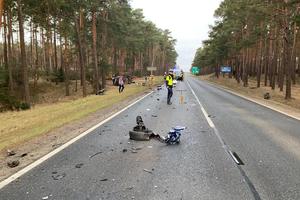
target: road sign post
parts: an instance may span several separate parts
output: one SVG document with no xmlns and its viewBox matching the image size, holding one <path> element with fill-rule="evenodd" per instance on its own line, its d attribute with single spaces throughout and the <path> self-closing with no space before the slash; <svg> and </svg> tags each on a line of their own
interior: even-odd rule
<svg viewBox="0 0 300 200">
<path fill-rule="evenodd" d="M 155 67 L 147 67 L 147 71 L 150 71 L 151 73 L 151 75 L 153 75 L 153 71 L 157 71 L 157 68 Z"/>
<path fill-rule="evenodd" d="M 195 75 L 199 75 L 200 71 L 200 67 L 198 67 L 194 66 L 193 68 L 192 66 L 192 74 Z"/>
</svg>

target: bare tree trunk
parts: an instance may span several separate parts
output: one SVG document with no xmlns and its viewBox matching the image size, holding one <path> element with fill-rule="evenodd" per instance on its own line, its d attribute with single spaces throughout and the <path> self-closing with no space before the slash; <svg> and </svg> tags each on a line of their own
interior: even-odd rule
<svg viewBox="0 0 300 200">
<path fill-rule="evenodd" d="M 21 66 L 23 78 L 22 82 L 23 90 L 23 97 L 25 101 L 29 106 L 30 104 L 30 95 L 29 88 L 28 71 L 26 61 L 26 57 L 25 44 L 24 37 L 23 16 L 21 0 L 17 0 L 18 6 L 18 14 L 19 28 L 20 40 L 21 58 Z"/>
<path fill-rule="evenodd" d="M 291 56 L 292 72 L 292 79 L 294 86 L 296 83 L 296 52 L 295 54 L 296 50 L 297 36 L 297 25 L 295 22 L 294 27 L 294 31 L 293 29 L 294 33 L 293 40 L 292 49 Z"/>
<path fill-rule="evenodd" d="M 104 29 L 102 39 L 102 65 L 104 64 L 104 65 L 106 64 L 107 56 L 107 52 L 106 48 L 107 44 L 107 27 L 108 15 L 107 11 L 104 10 L 102 13 L 102 18 L 104 23 L 103 25 Z M 103 65 L 102 67 L 101 65 L 101 73 L 102 87 L 105 88 L 106 86 L 106 71 Z"/>
<path fill-rule="evenodd" d="M 57 40 L 56 36 L 57 38 L 56 29 L 56 19 L 54 19 L 54 38 L 53 42 L 54 48 L 54 65 L 55 71 L 58 71 L 58 67 L 57 52 Z"/>
<path fill-rule="evenodd" d="M 4 20 L 3 22 L 4 27 L 3 25 L 4 32 L 3 36 L 4 40 L 3 48 L 4 60 L 5 69 L 8 71 L 9 66 L 8 68 L 9 63 L 7 62 L 9 62 L 8 59 L 8 52 L 7 37 L 7 26 L 6 19 L 5 15 L 3 16 Z M 0 16 L 1 19 L 3 17 L 1 16 Z"/>
<path fill-rule="evenodd" d="M 34 33 L 35 37 L 35 53 L 36 57 L 35 55 L 34 74 L 34 88 L 38 87 L 37 86 L 38 77 L 38 73 L 39 57 L 38 47 L 37 32 L 37 25 L 34 29 L 35 35 Z"/>
<path fill-rule="evenodd" d="M 65 80 L 65 86 L 66 96 L 70 96 L 70 89 L 69 72 L 69 56 L 68 43 L 66 35 L 65 37 L 65 42 L 64 40 L 65 44 L 64 57 L 63 66 L 64 64 Z"/>
<path fill-rule="evenodd" d="M 94 87 L 96 94 L 99 90 L 99 74 L 98 67 L 97 50 L 97 27 L 96 25 L 97 21 L 96 12 L 97 11 L 93 10 L 92 15 L 92 27 L 93 45 L 93 58 L 95 74 L 94 75 Z"/>
<path fill-rule="evenodd" d="M 2 25 L 3 8 L 4 8 L 4 0 L 0 0 L 0 17 L 1 15 L 0 20 L 0 29 Z"/>
<path fill-rule="evenodd" d="M 260 53 L 258 55 L 258 59 L 257 74 L 257 88 L 260 88 L 261 84 L 261 78 L 262 68 L 262 64 L 263 48 L 263 39 L 261 36 L 259 44 L 259 51 Z"/>
<path fill-rule="evenodd" d="M 12 32 L 11 17 L 10 8 L 7 12 L 7 16 L 8 32 L 7 36 L 8 52 L 8 69 L 9 85 L 9 91 L 12 93 L 14 89 L 13 75 L 12 64 L 12 45 L 11 40 Z"/>
<path fill-rule="evenodd" d="M 83 97 L 87 96 L 86 95 L 86 83 L 85 66 L 85 53 L 82 42 L 83 42 L 83 22 L 83 14 L 81 9 L 80 11 L 80 16 L 79 23 L 78 25 L 78 21 L 75 15 L 74 16 L 75 23 L 77 36 L 77 44 L 79 52 L 79 57 L 81 72 L 81 82 L 83 90 Z"/>
</svg>

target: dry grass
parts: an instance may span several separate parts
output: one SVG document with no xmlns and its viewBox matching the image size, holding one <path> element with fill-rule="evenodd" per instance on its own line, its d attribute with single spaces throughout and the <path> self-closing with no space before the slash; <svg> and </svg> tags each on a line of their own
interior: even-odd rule
<svg viewBox="0 0 300 200">
<path fill-rule="evenodd" d="M 209 75 L 205 76 L 201 76 L 200 79 L 215 83 L 223 86 L 229 89 L 247 96 L 252 97 L 258 99 L 263 99 L 264 94 L 268 92 L 271 96 L 271 101 L 282 104 L 287 105 L 293 108 L 300 109 L 300 85 L 297 85 L 293 86 L 292 91 L 292 100 L 286 100 L 285 97 L 285 92 L 280 92 L 280 91 L 277 87 L 274 91 L 269 87 L 265 87 L 262 82 L 261 87 L 262 88 L 257 88 L 256 85 L 256 81 L 251 79 L 249 81 L 249 87 L 243 87 L 242 83 L 238 84 L 236 80 L 235 79 L 231 79 L 227 77 L 221 77 L 221 75 L 219 79 L 212 75 Z"/>
<path fill-rule="evenodd" d="M 102 96 L 90 96 L 74 100 L 68 100 L 64 99 L 63 102 L 59 102 L 54 104 L 43 104 L 37 105 L 31 110 L 19 112 L 8 112 L 0 114 L 0 151 L 30 140 L 31 139 L 44 134 L 63 125 L 82 118 L 101 109 L 106 108 L 124 100 L 129 97 L 147 90 L 149 88 L 133 84 L 131 85 L 126 85 L 124 92 L 119 95 L 117 87 L 112 87 Z M 155 84 L 162 82 L 162 78 L 160 77 L 155 79 Z"/>
</svg>

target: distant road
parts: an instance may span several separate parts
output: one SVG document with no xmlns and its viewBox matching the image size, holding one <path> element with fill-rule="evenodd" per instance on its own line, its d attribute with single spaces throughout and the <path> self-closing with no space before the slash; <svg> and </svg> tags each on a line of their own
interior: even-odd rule
<svg viewBox="0 0 300 200">
<path fill-rule="evenodd" d="M 3 188 L 0 192 L 0 199 L 12 200 L 57 199 L 80 200 L 91 199 L 95 200 L 104 199 L 120 200 L 127 199 L 150 200 L 179 199 L 194 200 L 205 199 L 219 200 L 264 199 L 272 200 L 291 199 L 300 199 L 300 122 L 273 111 L 240 98 L 191 77 L 187 77 L 186 81 L 178 84 L 174 91 L 173 105 L 166 106 L 166 93 L 165 88 L 161 91 L 157 91 L 100 127 L 85 137 L 32 170 L 19 179 Z M 167 146 L 154 140 L 147 142 L 128 141 L 128 132 L 135 124 L 136 115 L 141 115 L 147 127 L 159 133 L 165 135 L 172 126 L 181 125 L 189 127 L 183 133 L 180 145 Z M 179 103 L 181 93 L 184 97 L 183 105 Z"/>
</svg>

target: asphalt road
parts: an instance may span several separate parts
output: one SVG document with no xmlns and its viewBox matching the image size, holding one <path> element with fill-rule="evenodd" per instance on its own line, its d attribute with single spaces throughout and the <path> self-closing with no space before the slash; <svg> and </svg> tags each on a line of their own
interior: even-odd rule
<svg viewBox="0 0 300 200">
<path fill-rule="evenodd" d="M 120 200 L 127 199 L 150 200 L 181 200 L 218 199 L 222 200 L 261 199 L 300 199 L 300 122 L 235 96 L 196 79 L 189 77 L 186 81 L 178 84 L 174 91 L 173 104 L 169 107 L 166 103 L 166 90 L 156 91 L 152 94 L 67 148 L 5 187 L 0 192 L 0 200 L 6 200 L 65 199 L 69 200 L 104 199 Z M 168 146 L 155 140 L 148 142 L 137 142 L 129 140 L 128 132 L 135 124 L 136 115 L 141 115 L 147 127 L 165 136 L 172 126 L 180 125 L 189 127 L 182 133 L 181 144 Z M 245 165 L 237 165 L 236 160 L 232 158 L 229 152 L 236 152 Z M 180 104 L 180 95 L 184 95 L 184 103 Z"/>
</svg>

